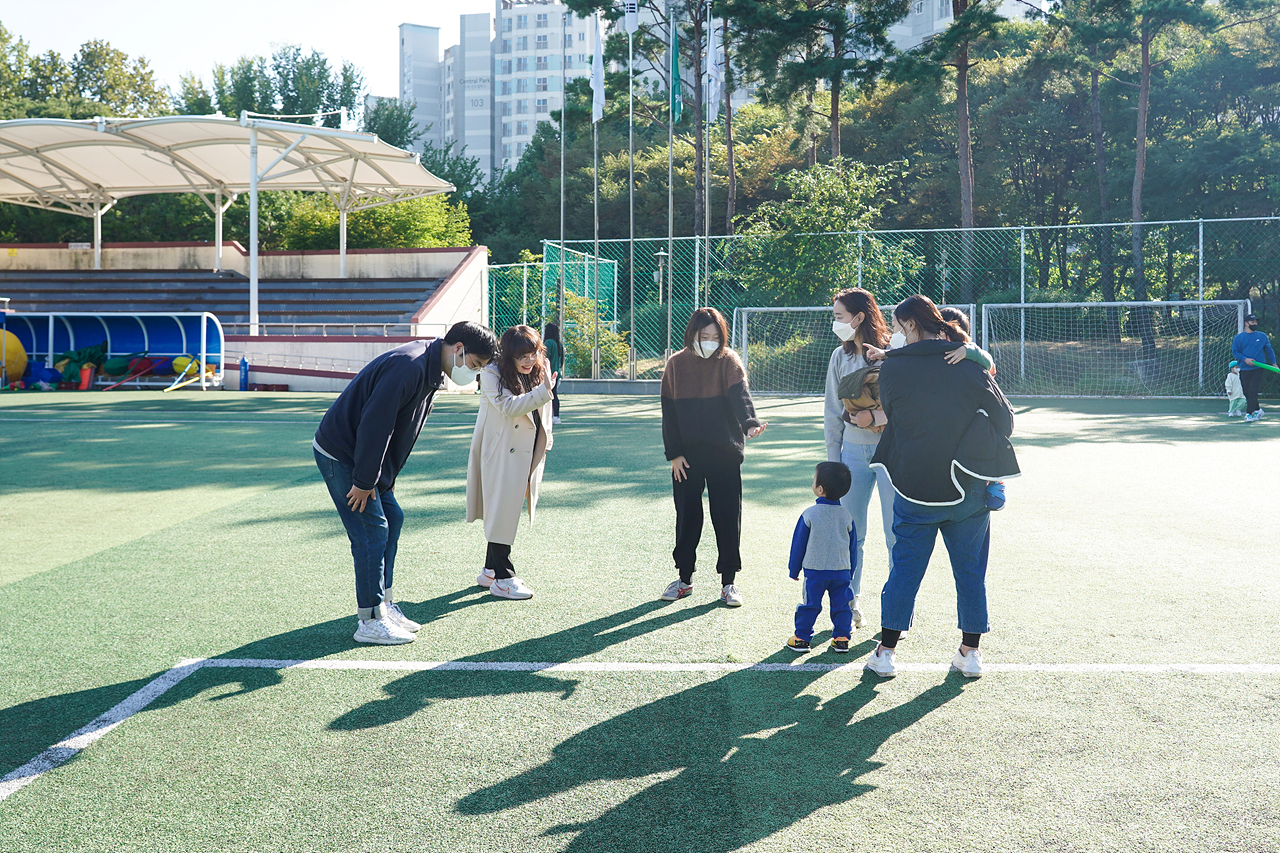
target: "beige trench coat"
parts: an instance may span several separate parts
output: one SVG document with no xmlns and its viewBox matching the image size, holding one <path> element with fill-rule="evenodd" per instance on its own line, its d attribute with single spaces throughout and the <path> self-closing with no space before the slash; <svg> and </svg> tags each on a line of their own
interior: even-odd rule
<svg viewBox="0 0 1280 853">
<path fill-rule="evenodd" d="M 527 494 L 530 523 L 533 523 L 546 452 L 552 448 L 551 393 L 543 384 L 524 395 L 513 395 L 502 386 L 496 365 L 490 364 L 480 371 L 481 403 L 471 444 L 467 475 L 466 504 L 466 522 L 483 519 L 487 542 L 513 545 Z M 533 417 L 540 417 L 543 428 L 539 435 Z"/>
</svg>

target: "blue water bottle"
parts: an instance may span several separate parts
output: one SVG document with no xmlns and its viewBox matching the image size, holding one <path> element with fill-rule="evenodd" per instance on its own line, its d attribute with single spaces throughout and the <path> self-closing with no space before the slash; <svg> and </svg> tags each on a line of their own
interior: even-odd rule
<svg viewBox="0 0 1280 853">
<path fill-rule="evenodd" d="M 242 355 L 239 366 L 239 390 L 243 391 L 247 391 L 249 387 L 249 371 L 247 357 Z"/>
</svg>

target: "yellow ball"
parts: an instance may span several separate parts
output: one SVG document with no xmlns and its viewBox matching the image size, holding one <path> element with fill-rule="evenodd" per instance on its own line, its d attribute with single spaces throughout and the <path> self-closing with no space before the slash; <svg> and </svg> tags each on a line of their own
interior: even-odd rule
<svg viewBox="0 0 1280 853">
<path fill-rule="evenodd" d="M 5 371 L 5 378 L 9 381 L 17 381 L 24 375 L 28 362 L 28 356 L 19 339 L 12 333 L 7 331 L 0 332 L 0 341 L 3 347 Z"/>
<path fill-rule="evenodd" d="M 174 358 L 172 362 L 172 368 L 175 375 L 181 376 L 184 374 L 189 377 L 198 375 L 199 365 L 199 360 L 185 355 Z"/>
</svg>

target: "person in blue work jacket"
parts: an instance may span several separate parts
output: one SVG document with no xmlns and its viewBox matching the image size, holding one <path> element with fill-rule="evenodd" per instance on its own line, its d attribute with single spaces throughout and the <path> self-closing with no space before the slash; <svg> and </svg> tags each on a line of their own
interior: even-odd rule
<svg viewBox="0 0 1280 853">
<path fill-rule="evenodd" d="M 795 613 L 795 634 L 788 642 L 788 648 L 798 653 L 810 652 L 814 623 L 821 610 L 824 593 L 828 598 L 833 629 L 830 650 L 847 654 L 853 625 L 851 580 L 857 565 L 857 534 L 852 516 L 839 502 L 851 487 L 851 470 L 841 462 L 824 462 L 817 465 L 812 489 L 818 500 L 802 513 L 794 531 L 789 563 L 789 575 L 794 580 L 799 580 L 802 569 L 804 574 L 803 598 Z"/>
</svg>

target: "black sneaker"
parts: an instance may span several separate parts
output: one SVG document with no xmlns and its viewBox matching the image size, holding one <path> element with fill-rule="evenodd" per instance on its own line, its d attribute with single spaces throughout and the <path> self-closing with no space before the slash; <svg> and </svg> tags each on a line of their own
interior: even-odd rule
<svg viewBox="0 0 1280 853">
<path fill-rule="evenodd" d="M 787 646 L 794 652 L 799 653 L 807 653 L 811 650 L 811 646 L 809 640 L 803 640 L 794 636 L 788 640 Z"/>
<path fill-rule="evenodd" d="M 830 642 L 829 646 L 830 650 L 839 653 L 848 653 L 849 649 L 849 642 L 848 638 L 840 637 L 833 637 Z"/>
</svg>

